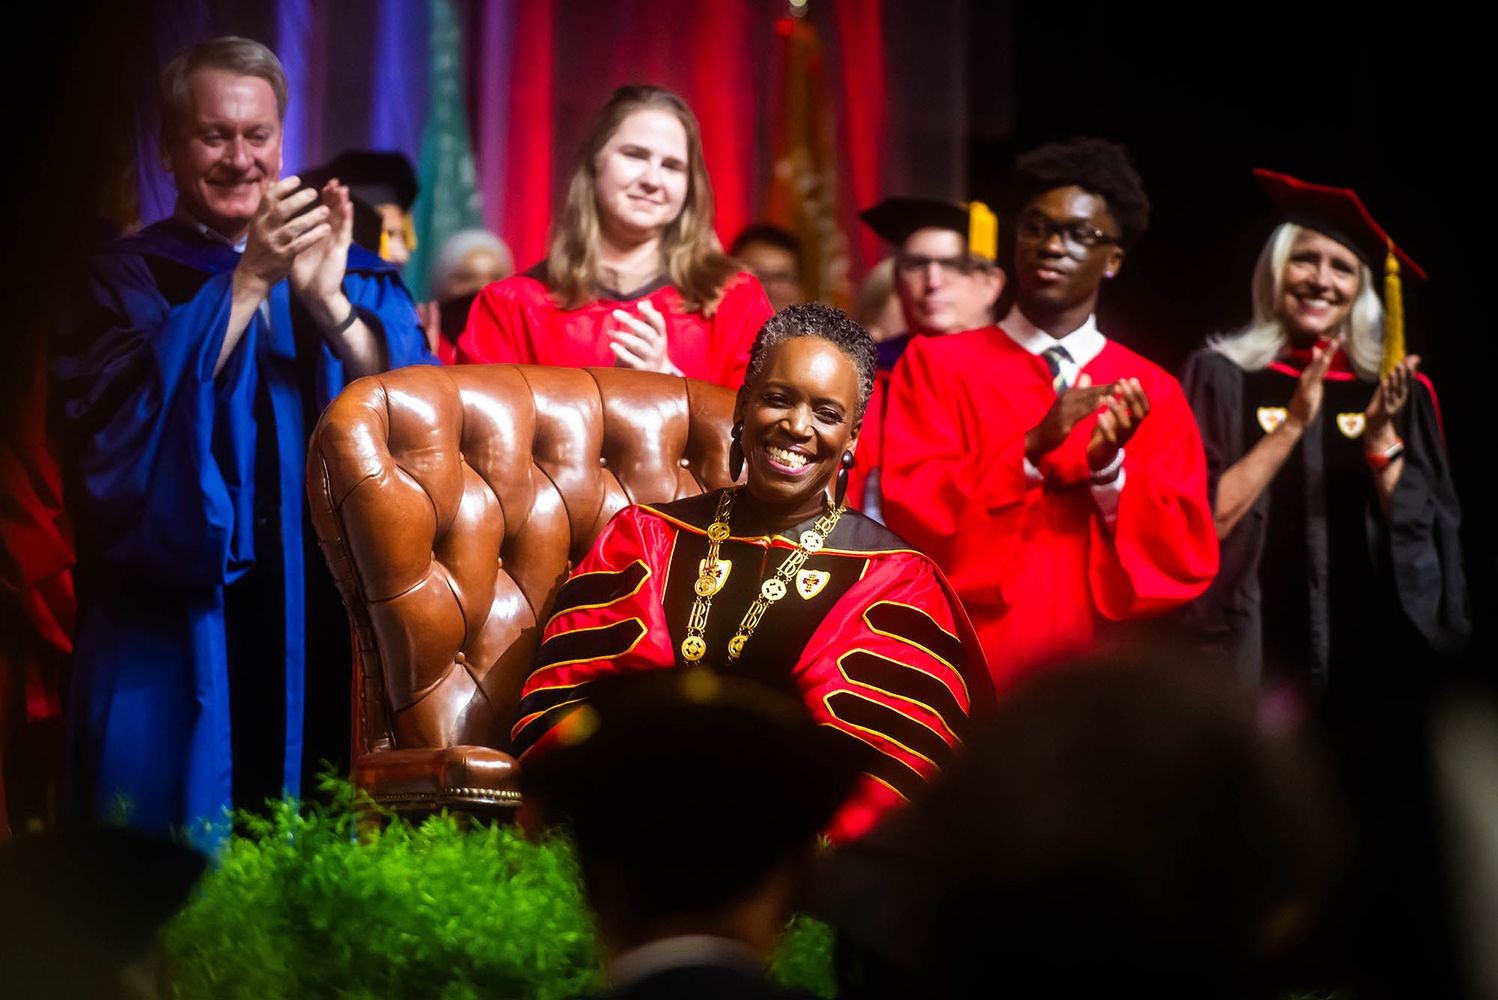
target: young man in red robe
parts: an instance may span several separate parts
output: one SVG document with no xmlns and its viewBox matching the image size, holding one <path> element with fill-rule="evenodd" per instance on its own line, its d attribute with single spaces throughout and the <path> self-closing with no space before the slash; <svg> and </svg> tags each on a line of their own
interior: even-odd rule
<svg viewBox="0 0 1498 1000">
<path fill-rule="evenodd" d="M 1092 648 L 1101 619 L 1119 621 L 1162 612 L 1199 595 L 1217 572 L 1218 554 L 1199 434 L 1180 387 L 1171 374 L 1098 332 L 1095 315 L 1101 284 L 1119 273 L 1127 247 L 1145 230 L 1150 206 L 1141 184 L 1121 147 L 1093 138 L 1043 146 L 1019 159 L 1016 177 L 1015 303 L 1000 324 L 944 337 L 914 339 L 891 377 L 884 442 L 883 501 L 887 523 L 944 567 L 971 616 L 999 687 L 1029 670 Z"/>
</svg>

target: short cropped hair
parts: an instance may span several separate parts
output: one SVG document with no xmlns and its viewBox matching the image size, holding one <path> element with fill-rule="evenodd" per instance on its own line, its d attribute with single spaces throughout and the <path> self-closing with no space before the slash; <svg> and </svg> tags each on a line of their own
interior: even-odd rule
<svg viewBox="0 0 1498 1000">
<path fill-rule="evenodd" d="M 801 243 L 791 232 L 779 226 L 770 223 L 761 222 L 751 224 L 743 229 L 735 239 L 730 248 L 730 255 L 738 256 L 746 246 L 757 243 L 769 245 L 789 252 L 799 260 L 801 252 Z"/>
<path fill-rule="evenodd" d="M 287 79 L 279 59 L 267 46 L 255 41 L 237 36 L 223 36 L 199 43 L 177 55 L 164 69 L 161 78 L 162 120 L 162 143 L 169 146 L 176 138 L 183 122 L 191 112 L 191 96 L 189 81 L 192 74 L 201 69 L 223 70 L 245 76 L 255 76 L 267 81 L 275 95 L 279 120 L 284 121 L 288 97 Z"/>
<path fill-rule="evenodd" d="M 805 303 L 791 306 L 773 315 L 760 330 L 753 344 L 745 376 L 745 386 L 752 384 L 760 375 L 772 350 L 781 343 L 792 338 L 812 336 L 827 340 L 842 351 L 853 363 L 858 373 L 859 395 L 855 416 L 855 424 L 861 422 L 871 396 L 875 378 L 877 354 L 875 345 L 870 334 L 841 310 L 821 303 Z"/>
<path fill-rule="evenodd" d="M 1016 213 L 1032 200 L 1045 192 L 1062 187 L 1077 186 L 1106 200 L 1109 212 L 1121 230 L 1121 242 L 1128 247 L 1147 231 L 1151 206 L 1141 180 L 1122 144 L 1098 138 L 1078 137 L 1068 140 L 1044 145 L 1018 157 L 1013 184 L 1012 206 Z"/>
</svg>

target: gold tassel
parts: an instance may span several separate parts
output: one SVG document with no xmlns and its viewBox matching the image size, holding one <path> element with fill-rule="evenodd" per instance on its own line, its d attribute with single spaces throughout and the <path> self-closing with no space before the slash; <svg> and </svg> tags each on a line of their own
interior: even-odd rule
<svg viewBox="0 0 1498 1000">
<path fill-rule="evenodd" d="M 378 252 L 379 257 L 384 260 L 389 260 L 389 233 L 382 229 L 380 236 L 380 240 Z"/>
<path fill-rule="evenodd" d="M 968 246 L 970 253 L 991 261 L 996 259 L 997 255 L 998 221 L 994 213 L 983 202 L 973 201 L 968 206 L 969 221 Z"/>
<path fill-rule="evenodd" d="M 1385 264 L 1385 279 L 1384 302 L 1385 310 L 1383 348 L 1380 370 L 1380 377 L 1386 376 L 1405 359 L 1404 321 L 1402 298 L 1402 284 L 1400 276 L 1400 267 L 1395 255 L 1392 243 L 1390 239 Z"/>
</svg>

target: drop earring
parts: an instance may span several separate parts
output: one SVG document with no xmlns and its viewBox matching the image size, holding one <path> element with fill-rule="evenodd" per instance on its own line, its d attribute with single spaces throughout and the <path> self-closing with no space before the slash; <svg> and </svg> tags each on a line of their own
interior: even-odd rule
<svg viewBox="0 0 1498 1000">
<path fill-rule="evenodd" d="M 731 480 L 736 484 L 742 474 L 745 458 L 741 442 L 742 430 L 742 424 L 736 422 L 731 429 L 731 440 L 728 459 Z"/>
<path fill-rule="evenodd" d="M 852 450 L 845 450 L 841 457 L 836 479 L 834 502 L 834 509 L 841 509 L 844 505 L 848 486 L 849 472 L 855 464 L 855 458 Z"/>
</svg>

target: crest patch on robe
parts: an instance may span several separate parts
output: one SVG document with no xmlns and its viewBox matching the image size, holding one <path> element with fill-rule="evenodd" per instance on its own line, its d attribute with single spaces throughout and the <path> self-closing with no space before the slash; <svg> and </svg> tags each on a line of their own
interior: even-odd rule
<svg viewBox="0 0 1498 1000">
<path fill-rule="evenodd" d="M 714 561 L 711 572 L 715 585 L 711 593 L 713 595 L 717 594 L 727 582 L 732 566 L 729 560 L 719 559 Z M 699 561 L 699 576 L 704 576 L 709 574 L 708 560 L 704 559 Z"/>
<path fill-rule="evenodd" d="M 1350 439 L 1358 438 L 1364 432 L 1366 419 L 1364 412 L 1347 412 L 1336 414 L 1336 424 L 1340 432 L 1346 437 Z"/>
<path fill-rule="evenodd" d="M 830 578 L 830 572 L 802 569 L 796 574 L 796 592 L 805 600 L 810 600 L 820 593 L 827 584 Z"/>
<path fill-rule="evenodd" d="M 1283 424 L 1289 415 L 1286 407 L 1276 407 L 1262 406 L 1257 408 L 1257 421 L 1266 434 L 1271 434 Z"/>
</svg>

